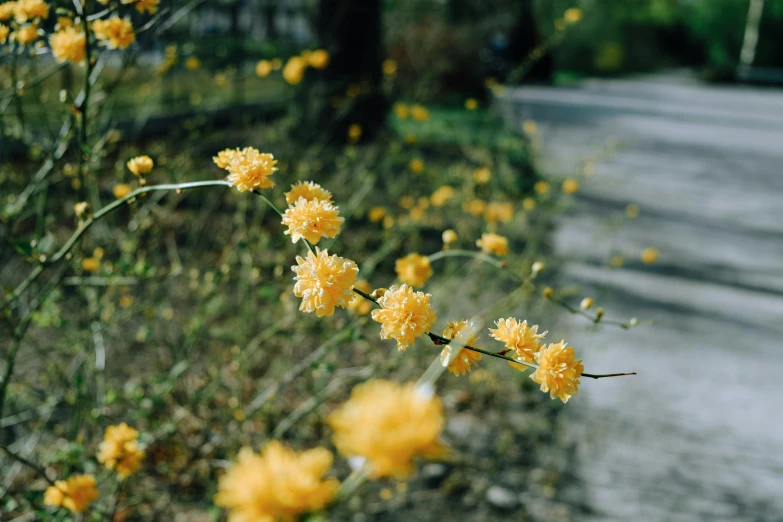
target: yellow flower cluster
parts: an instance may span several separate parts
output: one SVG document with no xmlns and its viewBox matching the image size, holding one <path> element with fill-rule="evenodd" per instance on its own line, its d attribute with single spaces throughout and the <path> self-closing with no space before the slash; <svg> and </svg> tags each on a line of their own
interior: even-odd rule
<svg viewBox="0 0 783 522">
<path fill-rule="evenodd" d="M 276 184 L 268 178 L 277 171 L 277 163 L 272 154 L 262 153 L 252 147 L 246 147 L 242 149 L 227 149 L 220 152 L 213 159 L 214 163 L 228 172 L 227 180 L 241 192 L 259 189 L 273 188 Z"/>
<path fill-rule="evenodd" d="M 565 403 L 578 392 L 579 378 L 583 374 L 584 368 L 581 360 L 576 360 L 573 348 L 566 345 L 565 340 L 558 343 L 553 343 L 540 350 L 536 357 L 538 368 L 529 376 L 533 381 L 539 384 L 542 392 L 549 392 L 552 399 L 558 398 Z"/>
<path fill-rule="evenodd" d="M 127 168 L 136 176 L 141 176 L 145 175 L 151 171 L 154 166 L 154 161 L 148 156 L 145 155 L 132 158 L 126 163 Z"/>
<path fill-rule="evenodd" d="M 415 383 L 400 384 L 385 380 L 373 380 L 357 386 L 353 389 L 350 399 L 328 417 L 327 422 L 334 431 L 333 441 L 339 452 L 348 457 L 363 457 L 369 465 L 372 478 L 388 477 L 401 478 L 409 476 L 414 470 L 415 457 L 439 458 L 445 455 L 446 449 L 438 439 L 445 423 L 442 401 L 426 389 L 418 388 Z"/>
<path fill-rule="evenodd" d="M 138 12 L 142 14 L 146 13 L 153 14 L 157 12 L 159 6 L 160 0 L 122 0 L 122 4 L 129 5 L 127 4 L 132 4 Z"/>
<path fill-rule="evenodd" d="M 358 273 L 358 268 L 355 262 L 335 255 L 329 256 L 328 251 L 316 248 L 316 253 L 308 252 L 307 260 L 297 255 L 297 264 L 291 268 L 296 274 L 295 279 L 294 294 L 302 299 L 300 310 L 309 313 L 315 311 L 318 317 L 333 315 L 336 307 L 348 308 L 353 296 L 352 292 Z"/>
<path fill-rule="evenodd" d="M 374 310 L 371 315 L 372 319 L 382 324 L 381 339 L 393 339 L 397 341 L 398 350 L 405 350 L 414 343 L 415 339 L 421 337 L 428 332 L 437 319 L 436 313 L 430 305 L 430 295 L 422 292 L 415 292 L 408 285 L 404 284 L 398 287 L 393 285 L 378 300 L 378 304 L 383 308 Z"/>
<path fill-rule="evenodd" d="M 299 56 L 294 56 L 288 59 L 283 69 L 283 77 L 288 84 L 295 85 L 300 83 L 308 66 L 318 70 L 325 69 L 328 65 L 330 61 L 329 53 L 324 49 L 320 49 L 315 51 L 305 51 Z M 260 77 L 264 77 L 268 75 L 274 67 L 274 63 L 264 60 L 258 62 L 256 69 L 256 74 Z"/>
<path fill-rule="evenodd" d="M 323 475 L 329 470 L 333 461 L 333 454 L 325 448 L 317 448 L 301 452 L 297 452 L 286 448 L 276 440 L 264 447 L 260 455 L 247 448 L 241 449 L 236 463 L 219 479 L 219 489 L 214 498 L 215 504 L 229 510 L 229 522 L 259 522 L 294 521 L 299 514 L 323 509 L 334 499 L 340 483 L 334 479 L 324 479 Z"/>
<path fill-rule="evenodd" d="M 491 253 L 499 256 L 503 256 L 507 255 L 509 251 L 508 246 L 508 240 L 503 236 L 493 233 L 483 233 L 480 240 L 477 240 L 476 245 L 480 247 L 485 253 Z"/>
<path fill-rule="evenodd" d="M 442 351 L 440 356 L 442 364 L 450 372 L 455 375 L 461 376 L 471 371 L 473 365 L 478 366 L 478 362 L 482 359 L 481 353 L 467 349 L 462 348 L 456 356 L 452 355 L 457 352 L 458 348 L 447 344 Z M 468 335 L 469 329 L 469 324 L 467 320 L 462 320 L 449 323 L 443 332 L 442 336 L 448 339 L 453 340 L 459 337 L 459 344 L 466 345 L 477 348 L 477 336 L 473 335 Z"/>
<path fill-rule="evenodd" d="M 49 506 L 62 507 L 74 513 L 81 513 L 87 510 L 90 504 L 101 496 L 97 490 L 95 476 L 88 474 L 72 476 L 65 481 L 56 481 L 54 485 L 47 488 L 44 495 L 44 503 Z"/>
<path fill-rule="evenodd" d="M 96 20 L 93 24 L 93 31 L 98 41 L 109 49 L 124 49 L 130 46 L 135 40 L 135 34 L 133 26 L 129 18 L 121 18 L 115 15 L 105 20 Z"/>
<path fill-rule="evenodd" d="M 542 345 L 541 339 L 543 339 L 548 332 L 538 333 L 538 325 L 528 326 L 527 321 L 518 322 L 515 318 L 509 318 L 496 320 L 497 329 L 490 329 L 490 335 L 495 339 L 505 344 L 505 348 L 513 353 L 515 358 L 524 362 L 533 363 L 535 355 L 540 349 Z M 510 363 L 516 369 L 524 371 L 527 367 Z"/>
<path fill-rule="evenodd" d="M 10 32 L 10 28 L 4 24 L 0 24 L 0 44 L 1 44 L 5 43 L 7 39 Z"/>
<path fill-rule="evenodd" d="M 430 278 L 434 274 L 428 257 L 415 253 L 411 253 L 404 257 L 397 260 L 395 264 L 395 270 L 399 279 L 403 283 L 415 288 L 422 287 Z"/>
<path fill-rule="evenodd" d="M 17 23 L 25 23 L 32 20 L 39 19 L 47 19 L 49 15 L 49 6 L 44 0 L 18 0 L 15 2 L 9 2 L 6 4 L 13 4 L 12 10 Z"/>
<path fill-rule="evenodd" d="M 318 200 L 326 202 L 332 202 L 332 194 L 316 183 L 307 181 L 305 182 L 299 182 L 291 186 L 291 190 L 285 194 L 286 203 L 290 205 L 296 203 L 301 197 L 308 201 Z"/>
<path fill-rule="evenodd" d="M 50 46 L 55 60 L 59 63 L 69 62 L 77 64 L 81 64 L 85 61 L 86 47 L 86 39 L 84 31 L 71 26 L 59 30 L 50 36 Z"/>
<path fill-rule="evenodd" d="M 12 39 L 23 45 L 27 45 L 33 42 L 38 39 L 39 35 L 38 28 L 36 25 L 27 25 L 20 28 L 11 35 Z"/>
<path fill-rule="evenodd" d="M 292 242 L 296 242 L 303 238 L 310 243 L 314 245 L 320 242 L 321 238 L 334 238 L 339 234 L 344 218 L 339 216 L 339 208 L 329 201 L 323 201 L 316 199 L 309 201 L 302 197 L 298 199 L 294 205 L 290 205 L 283 215 L 282 223 L 289 228 L 284 233 L 291 236 Z"/>
<path fill-rule="evenodd" d="M 139 448 L 137 439 L 139 432 L 124 423 L 106 428 L 103 440 L 100 445 L 97 460 L 102 463 L 109 469 L 115 470 L 121 478 L 126 478 L 138 470 L 144 457 L 144 451 Z"/>
</svg>

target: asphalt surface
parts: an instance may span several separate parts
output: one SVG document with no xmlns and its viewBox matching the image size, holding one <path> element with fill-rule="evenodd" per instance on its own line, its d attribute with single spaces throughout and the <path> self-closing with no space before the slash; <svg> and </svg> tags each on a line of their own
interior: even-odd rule
<svg viewBox="0 0 783 522">
<path fill-rule="evenodd" d="M 537 121 L 541 143 L 540 165 L 554 177 L 580 176 L 581 190 L 559 222 L 554 242 L 556 255 L 566 260 L 562 279 L 594 297 L 612 319 L 656 319 L 656 324 L 627 331 L 606 327 L 592 333 L 575 317 L 566 318 L 570 337 L 591 372 L 638 370 L 636 377 L 583 382 L 581 393 L 567 405 L 578 443 L 574 467 L 583 502 L 579 521 L 783 521 L 783 176 L 783 90 L 703 86 L 682 75 L 615 81 L 589 81 L 577 88 L 526 87 L 507 90 L 499 105 L 507 119 L 519 128 L 526 119 Z M 638 254 L 648 246 L 661 252 L 655 265 L 643 265 Z M 628 202 L 639 205 L 639 217 L 630 220 L 624 211 Z M 619 269 L 608 264 L 612 255 L 622 255 L 625 261 Z M 593 157 L 595 174 L 584 176 L 584 164 Z"/>
</svg>

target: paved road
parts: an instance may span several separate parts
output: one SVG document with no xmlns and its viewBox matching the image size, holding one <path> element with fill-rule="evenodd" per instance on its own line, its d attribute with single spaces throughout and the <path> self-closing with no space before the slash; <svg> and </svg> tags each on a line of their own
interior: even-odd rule
<svg viewBox="0 0 783 522">
<path fill-rule="evenodd" d="M 579 284 L 607 309 L 607 317 L 657 318 L 658 324 L 626 332 L 606 327 L 593 334 L 571 318 L 572 338 L 593 371 L 635 369 L 640 376 L 583 383 L 583 392 L 568 408 L 574 424 L 580 428 L 577 481 L 587 497 L 580 521 L 782 521 L 783 513 L 783 91 L 701 86 L 683 77 L 655 77 L 650 79 L 587 82 L 579 88 L 523 88 L 506 92 L 504 112 L 516 125 L 529 117 L 537 121 L 543 145 L 541 164 L 555 177 L 581 171 L 581 161 L 600 150 L 617 150 L 595 162 L 595 174 L 582 180 L 583 189 L 560 222 L 555 241 L 556 253 L 568 260 L 563 279 Z M 639 252 L 648 245 L 660 249 L 659 262 L 649 267 L 639 262 Z M 639 204 L 640 216 L 632 221 L 623 217 L 628 202 Z M 622 268 L 610 268 L 608 261 L 613 253 L 621 253 L 628 259 Z"/>
</svg>

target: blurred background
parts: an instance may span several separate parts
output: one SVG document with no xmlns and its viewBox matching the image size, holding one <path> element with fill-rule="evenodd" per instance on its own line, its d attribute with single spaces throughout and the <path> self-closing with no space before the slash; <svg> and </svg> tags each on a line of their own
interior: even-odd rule
<svg viewBox="0 0 783 522">
<path fill-rule="evenodd" d="M 779 173 L 783 152 L 783 0 L 161 0 L 154 13 L 138 13 L 123 2 L 86 2 L 97 18 L 104 9 L 127 9 L 137 40 L 123 51 L 101 49 L 90 68 L 54 62 L 47 39 L 61 16 L 72 16 L 72 2 L 53 2 L 33 41 L 3 40 L 0 61 L 0 282 L 2 292 L 0 444 L 57 473 L 95 468 L 91 455 L 107 424 L 126 421 L 141 431 L 147 455 L 140 477 L 114 493 L 113 520 L 220 520 L 223 515 L 210 504 L 217 478 L 242 445 L 257 447 L 272 436 L 299 447 L 327 439 L 323 416 L 348 394 L 350 386 L 376 375 L 415 380 L 438 350 L 430 346 L 398 355 L 362 309 L 320 320 L 297 312 L 289 267 L 298 251 L 280 232 L 279 218 L 253 199 L 223 189 L 141 197 L 92 227 L 70 253 L 28 286 L 27 273 L 66 243 L 78 224 L 72 208 L 80 200 L 99 210 L 140 184 L 124 165 L 130 157 L 148 153 L 155 161 L 149 184 L 222 178 L 210 159 L 221 149 L 254 146 L 279 158 L 278 185 L 312 179 L 332 191 L 347 222 L 334 244 L 378 287 L 395 282 L 395 260 L 413 251 L 430 256 L 436 274 L 426 286 L 444 323 L 483 312 L 523 318 L 575 346 L 589 372 L 637 371 L 636 377 L 582 381 L 580 393 L 565 405 L 549 400 L 529 379 L 494 360 L 465 377 L 444 376 L 438 387 L 449 412 L 445 437 L 458 456 L 446 463 L 425 463 L 410 483 L 373 484 L 332 514 L 332 520 L 503 520 L 780 521 L 783 511 L 783 378 L 783 178 Z M 40 480 L 18 461 L 0 455 L 0 520 L 56 519 L 42 508 Z M 484 232 L 497 232 L 510 240 L 506 268 L 528 274 L 534 261 L 546 263 L 534 286 L 523 289 L 488 264 L 446 253 L 473 249 Z M 90 99 L 82 135 L 79 107 Z M 579 311 L 584 296 L 596 305 Z M 460 239 L 445 241 L 447 228 Z"/>
</svg>

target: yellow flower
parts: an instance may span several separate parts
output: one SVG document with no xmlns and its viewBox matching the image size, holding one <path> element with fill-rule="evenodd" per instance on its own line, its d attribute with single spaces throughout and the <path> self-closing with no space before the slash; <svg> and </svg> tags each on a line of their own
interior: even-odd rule
<svg viewBox="0 0 783 522">
<path fill-rule="evenodd" d="M 574 7 L 567 9 L 564 13 L 564 21 L 568 24 L 574 24 L 579 22 L 582 18 L 582 13 L 581 9 Z"/>
<path fill-rule="evenodd" d="M 442 351 L 440 356 L 442 364 L 447 367 L 448 371 L 455 375 L 460 376 L 470 372 L 472 368 L 471 365 L 478 365 L 478 361 L 482 359 L 481 353 L 464 348 L 460 350 L 457 357 L 453 357 L 452 354 L 457 348 L 452 349 L 451 345 L 446 345 Z M 462 320 L 455 322 L 449 322 L 446 328 L 443 332 L 442 336 L 448 339 L 454 340 L 460 333 L 468 327 L 468 320 Z M 467 329 L 460 337 L 459 344 L 479 348 L 476 344 L 478 336 L 472 335 L 463 340 L 461 339 L 469 333 Z"/>
<path fill-rule="evenodd" d="M 10 32 L 10 28 L 4 24 L 0 24 L 0 44 L 5 43 Z"/>
<path fill-rule="evenodd" d="M 417 388 L 415 383 L 400 384 L 385 380 L 371 380 L 354 388 L 348 401 L 330 415 L 327 420 L 334 432 L 333 442 L 340 453 L 348 457 L 364 457 L 370 466 L 372 478 L 387 477 L 402 478 L 412 475 L 415 457 L 439 458 L 445 455 L 445 448 L 438 439 L 445 425 L 445 419 L 441 400 L 426 389 Z"/>
<path fill-rule="evenodd" d="M 530 211 L 534 210 L 536 206 L 536 202 L 534 198 L 530 197 L 525 197 L 522 202 L 523 207 L 525 211 Z"/>
<path fill-rule="evenodd" d="M 395 270 L 398 277 L 403 283 L 415 288 L 424 286 L 428 279 L 432 276 L 433 272 L 429 259 L 425 256 L 420 255 L 416 253 L 412 253 L 397 260 L 395 264 Z"/>
<path fill-rule="evenodd" d="M 646 264 L 651 264 L 655 263 L 658 257 L 658 250 L 654 248 L 645 248 L 641 254 L 641 260 Z"/>
<path fill-rule="evenodd" d="M 408 106 L 402 103 L 395 103 L 393 107 L 394 111 L 396 115 L 399 119 L 407 119 L 410 114 L 410 110 Z"/>
<path fill-rule="evenodd" d="M 251 146 L 243 149 L 229 152 L 223 151 L 213 160 L 217 165 L 226 164 L 225 168 L 229 173 L 227 180 L 241 192 L 257 189 L 273 188 L 275 183 L 268 178 L 277 171 L 277 162 L 272 154 L 260 152 Z"/>
<path fill-rule="evenodd" d="M 65 481 L 56 481 L 54 486 L 49 486 L 45 492 L 44 497 L 44 504 L 57 507 L 63 507 L 74 513 L 80 513 L 85 512 L 91 503 L 97 499 L 100 495 L 96 487 L 96 481 L 94 476 L 89 474 L 71 476 Z"/>
<path fill-rule="evenodd" d="M 347 308 L 351 311 L 359 315 L 366 315 L 372 310 L 373 306 L 372 302 L 362 296 L 357 294 L 354 292 L 353 298 L 349 302 Z M 369 282 L 365 280 L 359 280 L 354 284 L 354 288 L 369 294 L 373 291 L 373 289 Z"/>
<path fill-rule="evenodd" d="M 514 208 L 512 204 L 508 202 L 490 202 L 486 207 L 484 214 L 485 220 L 490 223 L 495 223 L 499 221 L 506 223 L 512 221 L 514 214 Z"/>
<path fill-rule="evenodd" d="M 473 176 L 474 181 L 478 184 L 485 184 L 489 182 L 491 178 L 491 170 L 487 167 L 480 167 L 475 170 Z"/>
<path fill-rule="evenodd" d="M 132 192 L 132 187 L 127 184 L 118 184 L 113 187 L 113 194 L 115 198 L 120 199 L 125 197 Z"/>
<path fill-rule="evenodd" d="M 398 350 L 404 350 L 413 344 L 416 338 L 420 337 L 428 332 L 437 319 L 436 313 L 429 304 L 431 295 L 420 292 L 415 292 L 408 285 L 392 286 L 377 302 L 383 309 L 372 310 L 372 319 L 382 324 L 381 339 L 396 339 Z"/>
<path fill-rule="evenodd" d="M 287 204 L 294 204 L 299 198 L 303 198 L 308 201 L 317 200 L 328 202 L 332 201 L 332 194 L 328 191 L 324 189 L 318 184 L 310 181 L 302 182 L 301 181 L 291 186 L 291 190 L 285 193 L 285 196 Z"/>
<path fill-rule="evenodd" d="M 261 60 L 256 64 L 255 71 L 256 75 L 261 78 L 265 78 L 271 73 L 272 69 L 272 65 L 270 61 L 266 60 Z"/>
<path fill-rule="evenodd" d="M 465 202 L 463 205 L 463 210 L 470 214 L 474 216 L 481 216 L 484 212 L 487 206 L 486 202 L 482 200 L 475 199 Z"/>
<path fill-rule="evenodd" d="M 532 120 L 527 120 L 523 122 L 523 131 L 526 135 L 531 136 L 537 134 L 538 130 L 536 122 Z"/>
<path fill-rule="evenodd" d="M 323 475 L 329 470 L 333 461 L 333 453 L 322 447 L 300 452 L 285 448 L 279 441 L 271 441 L 258 455 L 249 448 L 240 449 L 237 461 L 219 480 L 217 493 L 214 498 L 215 504 L 229 510 L 228 520 L 232 522 L 256 522 L 295 521 L 300 514 L 323 509 L 334 499 L 340 483 L 335 479 L 324 479 Z"/>
<path fill-rule="evenodd" d="M 14 12 L 16 23 L 23 23 L 37 18 L 44 19 L 48 18 L 49 12 L 49 5 L 42 0 L 19 0 L 15 2 L 15 10 Z"/>
<path fill-rule="evenodd" d="M 446 229 L 442 234 L 442 240 L 445 245 L 449 245 L 457 241 L 458 237 L 456 232 L 452 229 Z"/>
<path fill-rule="evenodd" d="M 0 21 L 5 21 L 10 19 L 14 16 L 17 6 L 18 2 L 14 1 L 8 1 L 0 4 Z"/>
<path fill-rule="evenodd" d="M 508 240 L 503 236 L 493 233 L 483 233 L 480 240 L 477 240 L 476 245 L 480 247 L 485 253 L 492 253 L 499 256 L 504 256 L 508 254 Z"/>
<path fill-rule="evenodd" d="M 362 129 L 360 125 L 356 124 L 349 125 L 348 134 L 348 138 L 350 143 L 354 143 L 358 141 L 362 134 Z"/>
<path fill-rule="evenodd" d="M 93 257 L 89 257 L 82 260 L 81 265 L 83 270 L 87 272 L 93 272 L 99 269 L 100 263 L 98 259 Z"/>
<path fill-rule="evenodd" d="M 563 181 L 563 187 L 562 185 L 563 191 L 567 194 L 576 194 L 579 190 L 579 182 L 573 178 L 569 178 Z"/>
<path fill-rule="evenodd" d="M 38 28 L 36 25 L 26 25 L 26 26 L 19 28 L 16 32 L 12 34 L 12 38 L 21 44 L 26 45 L 31 43 L 39 37 Z"/>
<path fill-rule="evenodd" d="M 594 304 L 594 300 L 590 297 L 585 297 L 580 303 L 579 308 L 584 311 L 590 309 Z"/>
<path fill-rule="evenodd" d="M 335 307 L 347 308 L 354 294 L 351 290 L 356 282 L 358 267 L 354 261 L 334 255 L 329 256 L 328 251 L 317 248 L 316 253 L 308 252 L 307 260 L 297 255 L 297 265 L 291 267 L 296 274 L 295 278 L 294 294 L 302 299 L 299 310 L 308 313 L 315 311 L 318 317 L 334 315 Z"/>
<path fill-rule="evenodd" d="M 344 218 L 339 216 L 339 208 L 329 201 L 314 200 L 310 201 L 300 197 L 294 205 L 290 205 L 282 217 L 282 224 L 289 228 L 283 233 L 291 236 L 292 242 L 296 243 L 299 239 L 303 238 L 315 246 L 322 238 L 334 238 L 339 234 Z"/>
<path fill-rule="evenodd" d="M 123 4 L 133 3 L 135 8 L 139 13 L 143 14 L 146 12 L 150 14 L 153 14 L 157 12 L 160 0 L 123 0 Z"/>
<path fill-rule="evenodd" d="M 424 170 L 424 161 L 419 158 L 415 158 L 410 161 L 409 166 L 410 170 L 416 174 L 421 174 Z"/>
<path fill-rule="evenodd" d="M 425 121 L 430 118 L 430 114 L 428 110 L 424 107 L 420 105 L 413 105 L 410 112 L 413 119 L 419 121 Z"/>
<path fill-rule="evenodd" d="M 467 110 L 472 111 L 478 108 L 478 103 L 476 99 L 472 98 L 467 98 L 464 104 L 464 105 Z"/>
<path fill-rule="evenodd" d="M 139 449 L 137 440 L 139 432 L 124 423 L 113 426 L 108 426 L 105 431 L 104 439 L 99 446 L 97 460 L 105 465 L 107 469 L 115 470 L 121 478 L 126 478 L 138 470 L 145 455 L 143 450 Z"/>
<path fill-rule="evenodd" d="M 438 188 L 432 195 L 430 199 L 431 202 L 434 207 L 441 207 L 447 203 L 454 195 L 455 191 L 451 186 L 445 185 Z"/>
<path fill-rule="evenodd" d="M 557 344 L 553 343 L 540 350 L 536 356 L 536 361 L 539 366 L 530 376 L 533 381 L 541 385 L 540 389 L 544 392 L 549 392 L 552 399 L 557 398 L 566 403 L 570 397 L 578 392 L 579 378 L 583 374 L 584 368 L 581 360 L 575 360 L 575 354 L 572 347 L 567 347 L 564 340 Z"/>
<path fill-rule="evenodd" d="M 373 207 L 368 213 L 368 217 L 371 222 L 380 222 L 385 217 L 386 213 L 385 209 L 382 207 Z"/>
<path fill-rule="evenodd" d="M 78 64 L 84 62 L 85 58 L 86 41 L 85 34 L 82 30 L 74 27 L 67 27 L 54 33 L 50 38 L 50 44 L 53 56 L 58 63 L 69 62 Z"/>
<path fill-rule="evenodd" d="M 193 71 L 198 70 L 201 66 L 201 62 L 198 57 L 191 56 L 186 60 L 185 65 L 188 70 L 192 70 Z"/>
<path fill-rule="evenodd" d="M 328 52 L 324 49 L 321 49 L 308 53 L 306 60 L 307 64 L 312 67 L 320 70 L 325 69 L 328 65 L 330 60 L 330 56 Z"/>
<path fill-rule="evenodd" d="M 217 156 L 213 157 L 213 161 L 218 167 L 223 169 L 227 168 L 230 162 L 236 155 L 240 153 L 238 149 L 225 149 L 225 150 L 218 152 Z"/>
<path fill-rule="evenodd" d="M 393 76 L 397 73 L 398 66 L 396 61 L 392 59 L 385 59 L 382 65 L 382 69 L 385 76 Z"/>
<path fill-rule="evenodd" d="M 124 49 L 130 46 L 135 40 L 135 33 L 130 18 L 121 18 L 115 15 L 106 20 L 96 20 L 93 24 L 93 30 L 97 39 L 109 49 Z"/>
<path fill-rule="evenodd" d="M 85 216 L 89 206 L 87 202 L 83 201 L 81 202 L 77 202 L 74 206 L 74 211 L 77 217 L 80 218 L 84 216 Z"/>
<path fill-rule="evenodd" d="M 301 82 L 307 65 L 305 60 L 297 55 L 289 59 L 284 68 L 282 73 L 285 81 L 292 85 L 295 85 Z"/>
<path fill-rule="evenodd" d="M 547 332 L 538 333 L 538 325 L 528 326 L 526 321 L 519 322 L 514 318 L 500 319 L 496 321 L 497 329 L 490 329 L 490 335 L 495 339 L 505 344 L 506 349 L 514 352 L 512 356 L 521 361 L 530 363 L 534 362 L 534 356 L 541 349 L 542 345 L 541 339 L 545 336 Z M 527 367 L 510 363 L 513 368 L 524 371 Z"/>
<path fill-rule="evenodd" d="M 534 185 L 534 191 L 539 195 L 543 195 L 547 194 L 550 190 L 550 184 L 546 181 L 541 180 L 541 181 L 536 182 Z"/>
<path fill-rule="evenodd" d="M 153 160 L 148 156 L 145 155 L 132 158 L 126 163 L 127 168 L 135 175 L 139 176 L 143 176 L 151 171 L 154 165 Z"/>
</svg>

